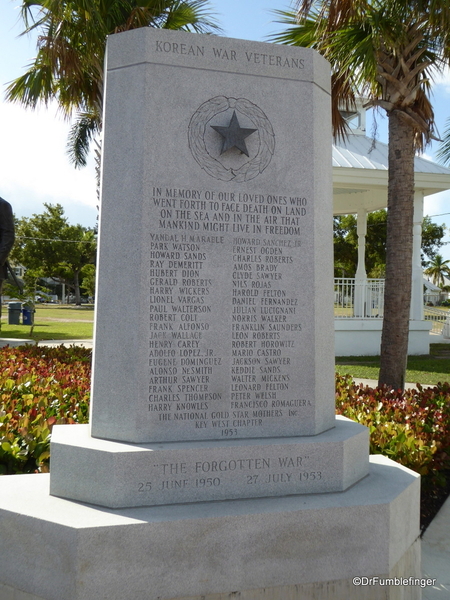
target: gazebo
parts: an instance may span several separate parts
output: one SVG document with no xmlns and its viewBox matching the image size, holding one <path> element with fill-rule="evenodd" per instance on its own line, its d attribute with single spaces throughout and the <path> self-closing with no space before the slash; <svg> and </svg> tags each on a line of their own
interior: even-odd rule
<svg viewBox="0 0 450 600">
<path fill-rule="evenodd" d="M 358 254 L 358 264 L 355 278 L 335 278 L 335 351 L 337 356 L 362 355 L 379 355 L 380 349 L 383 309 L 384 279 L 368 279 L 365 268 L 365 242 L 367 227 L 367 213 L 387 207 L 388 163 L 388 145 L 365 136 L 366 114 L 361 101 L 356 111 L 349 116 L 354 125 L 346 140 L 333 145 L 333 215 L 357 214 Z M 414 225 L 413 230 L 413 275 L 408 354 L 425 354 L 429 352 L 430 322 L 424 320 L 423 296 L 423 273 L 421 263 L 421 237 L 424 197 L 450 189 L 450 170 L 420 157 L 415 157 Z"/>
</svg>

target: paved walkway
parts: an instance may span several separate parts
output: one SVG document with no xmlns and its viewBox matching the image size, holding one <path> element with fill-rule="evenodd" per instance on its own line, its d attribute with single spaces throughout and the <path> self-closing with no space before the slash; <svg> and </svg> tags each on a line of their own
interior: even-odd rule
<svg viewBox="0 0 450 600">
<path fill-rule="evenodd" d="M 424 533 L 421 546 L 422 550 L 422 576 L 429 578 L 436 579 L 436 585 L 423 589 L 422 600 L 450 600 L 450 496 L 437 515 Z"/>
<path fill-rule="evenodd" d="M 422 543 L 422 576 L 432 579 L 436 579 L 436 585 L 422 589 L 422 600 L 450 600 L 450 496 L 423 535 Z M 59 340 L 39 342 L 39 345 L 56 346 L 63 345 L 80 345 L 90 348 L 94 347 L 92 339 L 84 340 Z M 355 379 L 355 383 L 376 387 L 377 381 L 364 379 Z M 27 342 L 23 340 L 14 340 L 14 345 L 19 345 Z M 6 342 L 11 344 L 12 340 L 0 340 L 0 347 Z M 411 388 L 416 384 L 406 383 L 404 387 Z M 36 343 L 29 339 L 29 343 Z"/>
<path fill-rule="evenodd" d="M 69 346 L 74 345 L 81 346 L 87 348 L 93 348 L 93 339 L 75 339 L 73 340 L 47 340 L 39 341 L 38 344 L 40 346 L 47 346 L 54 347 L 62 345 Z"/>
<path fill-rule="evenodd" d="M 373 388 L 377 387 L 378 383 L 376 380 L 364 379 L 358 378 L 354 378 L 354 382 L 358 385 L 361 384 L 364 386 L 368 386 Z M 411 389 L 416 388 L 416 384 L 412 383 L 405 383 L 405 389 Z M 422 387 L 424 388 L 433 387 L 435 386 L 431 385 L 423 384 Z"/>
<path fill-rule="evenodd" d="M 82 346 L 88 348 L 93 348 L 93 339 L 69 339 L 67 340 L 47 340 L 39 341 L 38 344 L 40 346 L 44 346 L 55 347 L 63 345 L 69 346 L 74 345 Z M 3 347 L 7 345 L 14 347 L 28 344 L 32 345 L 36 345 L 36 341 L 31 339 L 5 338 L 0 338 L 0 347 Z"/>
</svg>

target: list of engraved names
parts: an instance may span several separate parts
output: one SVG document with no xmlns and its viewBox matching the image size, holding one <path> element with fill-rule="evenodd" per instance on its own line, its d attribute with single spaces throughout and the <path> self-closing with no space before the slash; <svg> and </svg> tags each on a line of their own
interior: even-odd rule
<svg viewBox="0 0 450 600">
<path fill-rule="evenodd" d="M 149 201 L 153 227 L 149 235 L 149 384 L 148 409 L 158 422 L 184 421 L 184 427 L 209 430 L 206 437 L 227 439 L 241 436 L 243 429 L 254 431 L 256 436 L 268 431 L 273 420 L 298 419 L 311 405 L 311 399 L 299 397 L 293 386 L 293 356 L 298 352 L 302 337 L 302 307 L 298 292 L 296 268 L 302 257 L 302 245 L 308 218 L 308 201 L 305 197 L 188 189 L 154 186 Z"/>
</svg>

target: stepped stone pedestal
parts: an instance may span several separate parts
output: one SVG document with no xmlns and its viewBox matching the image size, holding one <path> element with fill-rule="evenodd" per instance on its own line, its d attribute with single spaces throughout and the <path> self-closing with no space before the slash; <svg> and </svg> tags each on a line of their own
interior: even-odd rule
<svg viewBox="0 0 450 600">
<path fill-rule="evenodd" d="M 345 492 L 214 502 L 205 502 L 112 510 L 50 496 L 48 475 L 20 475 L 0 478 L 1 600 L 90 600 L 97 598 L 140 600 L 156 599 L 223 600 L 231 598 L 245 600 L 378 599 L 420 598 L 420 587 L 355 586 L 352 577 L 378 578 L 420 576 L 419 525 L 417 515 L 419 496 L 419 478 L 406 469 L 381 456 L 372 457 L 369 475 Z"/>
<path fill-rule="evenodd" d="M 384 578 L 419 576 L 419 476 L 383 457 L 368 457 L 368 429 L 335 414 L 332 280 L 330 70 L 326 62 L 312 50 L 145 28 L 109 37 L 107 53 L 100 228 L 90 425 L 55 425 L 52 435 L 50 475 L 0 477 L 0 600 L 224 600 L 231 597 L 243 600 L 420 599 L 419 586 L 389 586 Z"/>
</svg>

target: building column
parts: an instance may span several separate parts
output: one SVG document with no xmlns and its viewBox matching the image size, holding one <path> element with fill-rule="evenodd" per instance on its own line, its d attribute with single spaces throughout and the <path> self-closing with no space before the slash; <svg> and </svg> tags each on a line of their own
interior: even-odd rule
<svg viewBox="0 0 450 600">
<path fill-rule="evenodd" d="M 360 209 L 357 214 L 358 255 L 358 261 L 355 279 L 354 313 L 354 317 L 364 317 L 366 314 L 366 309 L 365 305 L 366 299 L 366 295 L 367 275 L 365 265 L 365 249 L 367 229 L 367 213 L 365 209 Z"/>
<path fill-rule="evenodd" d="M 424 196 L 422 191 L 416 191 L 414 197 L 414 211 L 413 234 L 413 247 L 412 270 L 412 290 L 410 316 L 411 320 L 424 320 L 423 299 L 423 274 L 421 262 L 422 223 L 423 219 L 423 200 Z"/>
</svg>

